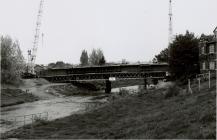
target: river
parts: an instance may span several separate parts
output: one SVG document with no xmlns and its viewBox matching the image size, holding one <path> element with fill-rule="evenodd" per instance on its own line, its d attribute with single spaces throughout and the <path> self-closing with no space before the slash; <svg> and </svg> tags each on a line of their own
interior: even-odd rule
<svg viewBox="0 0 217 140">
<path fill-rule="evenodd" d="M 34 114 L 38 115 L 38 113 L 43 113 L 40 115 L 44 116 L 42 115 L 48 114 L 48 117 L 45 119 L 52 120 L 68 116 L 72 114 L 84 112 L 87 106 L 87 104 L 99 102 L 105 102 L 105 100 L 101 100 L 95 101 L 90 99 L 94 96 L 71 96 L 69 97 L 58 97 L 44 100 L 40 100 L 35 102 L 26 103 L 17 105 L 10 106 L 1 108 L 0 133 L 3 133 L 21 126 L 32 123 L 31 116 L 30 114 Z M 122 88 L 128 90 L 137 91 L 138 90 L 138 86 L 130 86 L 128 87 L 124 87 Z M 112 92 L 119 92 L 121 88 L 114 88 L 113 87 Z M 30 115 L 28 116 L 24 118 L 25 115 Z"/>
<path fill-rule="evenodd" d="M 25 121 L 24 123 L 24 115 L 35 114 L 42 113 L 41 116 L 45 115 L 45 113 L 48 113 L 48 120 L 53 120 L 59 118 L 65 117 L 75 113 L 78 113 L 84 110 L 85 108 L 86 103 L 90 103 L 94 101 L 90 100 L 93 97 L 87 97 L 82 96 L 84 97 L 67 97 L 57 98 L 46 100 L 42 100 L 34 102 L 10 106 L 1 108 L 1 117 L 0 126 L 1 128 L 0 133 L 4 133 L 5 132 L 27 124 L 31 123 L 31 118 L 27 118 L 32 116 L 26 116 Z M 15 122 L 15 118 L 16 116 L 16 120 Z"/>
</svg>

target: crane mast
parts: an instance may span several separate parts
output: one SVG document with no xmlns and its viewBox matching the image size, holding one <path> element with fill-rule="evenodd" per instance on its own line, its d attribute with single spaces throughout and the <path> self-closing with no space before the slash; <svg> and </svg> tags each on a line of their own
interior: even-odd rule
<svg viewBox="0 0 217 140">
<path fill-rule="evenodd" d="M 172 7 L 172 0 L 169 0 L 169 43 L 171 43 L 173 39 L 173 20 Z"/>
<path fill-rule="evenodd" d="M 34 70 L 35 63 L 37 50 L 38 46 L 39 38 L 41 23 L 41 21 L 43 10 L 43 6 L 44 0 L 41 0 L 40 3 L 37 17 L 36 26 L 34 38 L 33 44 L 33 48 L 29 50 L 28 51 L 28 57 L 27 72 L 30 73 L 34 74 L 35 73 Z"/>
<path fill-rule="evenodd" d="M 168 34 L 169 32 L 168 37 L 168 56 L 169 58 L 167 59 L 170 59 L 170 50 L 171 52 L 170 44 L 172 43 L 173 39 L 173 21 L 172 6 L 172 0 L 169 0 L 169 30 Z"/>
</svg>

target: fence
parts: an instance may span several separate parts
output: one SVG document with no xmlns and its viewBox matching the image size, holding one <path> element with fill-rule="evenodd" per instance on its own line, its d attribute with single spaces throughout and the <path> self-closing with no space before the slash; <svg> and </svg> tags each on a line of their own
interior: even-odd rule
<svg viewBox="0 0 217 140">
<path fill-rule="evenodd" d="M 43 113 L 31 114 L 19 116 L 13 116 L 5 118 L 3 119 L 2 117 L 2 121 L 4 122 L 5 126 L 7 129 L 20 127 L 25 125 L 27 124 L 31 124 L 39 120 L 48 120 L 48 114 L 49 116 L 48 112 L 41 112 Z"/>
<path fill-rule="evenodd" d="M 191 85 L 193 84 L 198 85 L 198 91 L 202 90 L 201 89 L 201 83 L 207 81 L 208 81 L 208 88 L 211 88 L 211 79 L 214 77 L 216 77 L 215 73 L 213 73 L 207 72 L 209 73 L 200 74 L 196 75 L 196 79 L 190 80 L 192 79 L 188 79 L 188 90 L 191 94 L 192 92 Z"/>
</svg>

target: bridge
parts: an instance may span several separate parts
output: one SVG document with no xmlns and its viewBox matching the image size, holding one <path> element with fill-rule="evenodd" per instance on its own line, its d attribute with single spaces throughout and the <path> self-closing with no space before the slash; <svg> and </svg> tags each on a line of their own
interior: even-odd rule
<svg viewBox="0 0 217 140">
<path fill-rule="evenodd" d="M 131 65 L 127 64 L 123 65 L 114 65 L 96 66 L 76 67 L 72 68 L 60 69 L 50 69 L 42 71 L 36 75 L 41 78 L 44 78 L 51 82 L 58 83 L 70 83 L 82 81 L 99 81 L 101 80 L 106 81 L 106 92 L 110 92 L 111 90 L 111 82 L 112 80 L 125 79 L 125 80 L 130 79 L 144 79 L 144 83 L 146 86 L 147 80 L 148 78 L 153 80 L 156 84 L 158 80 L 167 79 L 168 75 L 168 64 L 133 64 L 135 65 L 130 64 Z"/>
</svg>

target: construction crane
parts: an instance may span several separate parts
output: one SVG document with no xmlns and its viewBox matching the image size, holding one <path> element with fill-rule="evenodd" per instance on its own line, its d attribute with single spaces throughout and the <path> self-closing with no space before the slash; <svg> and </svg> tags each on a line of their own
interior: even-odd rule
<svg viewBox="0 0 217 140">
<path fill-rule="evenodd" d="M 172 6 L 172 0 L 169 0 L 169 15 L 168 13 L 169 17 L 169 30 L 168 34 L 169 32 L 168 39 L 168 47 L 169 45 L 168 52 L 168 56 L 170 60 L 170 43 L 172 43 L 173 39 L 173 21 Z"/>
<path fill-rule="evenodd" d="M 172 7 L 172 0 L 169 0 L 169 43 L 171 43 L 173 39 L 173 20 Z"/>
<path fill-rule="evenodd" d="M 37 17 L 36 26 L 34 38 L 33 44 L 33 48 L 29 50 L 28 51 L 28 58 L 27 69 L 27 73 L 30 75 L 35 75 L 35 71 L 34 71 L 36 56 L 38 45 L 40 32 L 41 22 L 43 10 L 43 6 L 44 0 L 41 0 L 40 2 L 39 9 Z M 43 40 L 43 35 L 45 34 L 42 34 L 42 38 Z"/>
</svg>

